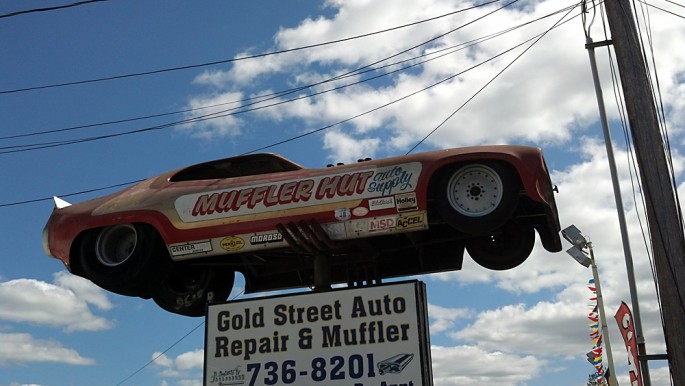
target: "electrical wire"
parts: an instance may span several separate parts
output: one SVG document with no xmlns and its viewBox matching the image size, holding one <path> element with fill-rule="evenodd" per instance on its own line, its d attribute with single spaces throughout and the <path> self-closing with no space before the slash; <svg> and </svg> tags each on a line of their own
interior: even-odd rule
<svg viewBox="0 0 685 386">
<path fill-rule="evenodd" d="M 91 3 L 110 1 L 108 0 L 87 0 L 60 6 L 47 7 L 41 8 L 32 9 L 20 11 L 0 15 L 0 18 L 5 18 L 17 16 L 30 13 L 43 12 L 50 11 L 67 8 L 79 6 Z"/>
<path fill-rule="evenodd" d="M 245 108 L 244 102 L 251 102 L 246 105 L 251 106 L 325 84 L 368 72 L 380 70 L 396 64 L 407 62 L 438 53 L 444 49 L 409 59 L 375 68 L 376 65 L 428 44 L 484 18 L 498 11 L 515 3 L 520 0 L 513 0 L 503 6 L 485 14 L 445 33 L 440 34 L 428 40 L 401 51 L 390 56 L 339 75 L 314 83 L 273 93 L 261 95 L 254 97 L 223 103 L 211 106 L 205 106 L 193 109 L 187 109 L 175 112 L 151 115 L 135 118 L 131 118 L 59 129 L 41 131 L 30 133 L 0 137 L 0 139 L 13 139 L 75 130 L 94 127 L 154 118 L 206 109 L 231 104 L 239 104 L 239 107 L 212 113 L 210 116 Z M 44 143 L 46 144 L 24 145 L 5 147 L 0 147 L 0 150 L 17 149 L 46 148 L 41 145 L 60 145 L 56 143 Z M 484 38 L 474 39 L 473 42 L 481 42 L 504 33 L 502 32 Z M 534 20 L 511 28 L 519 28 L 535 21 Z M 397 71 L 393 71 L 382 75 L 387 76 Z M 184 121 L 180 121 L 173 124 L 187 123 Z M 464 48 L 471 46 L 468 41 Z M 62 144 L 73 144 L 68 141 Z M 416 66 L 410 65 L 406 69 Z M 244 111 L 255 111 L 253 109 Z M 539 20 L 547 16 L 542 16 Z M 298 98 L 290 101 L 302 99 Z M 375 77 L 368 80 L 379 78 Z"/>
<path fill-rule="evenodd" d="M 680 18 L 685 19 L 685 16 L 678 14 L 672 11 L 667 10 L 663 8 L 657 6 L 650 3 L 645 2 L 644 0 L 640 0 L 640 2 L 650 7 L 657 9 L 661 11 L 672 15 Z M 678 5 L 682 7 L 684 6 L 677 4 Z"/>
<path fill-rule="evenodd" d="M 567 13 L 562 16 L 554 25 L 540 35 L 527 47 L 492 78 L 487 82 L 469 98 L 449 115 L 425 136 L 413 146 L 410 150 L 406 152 L 407 155 L 411 153 L 439 129 L 471 101 L 491 84 L 503 73 L 509 68 L 542 39 L 548 33 L 553 29 L 559 26 L 562 22 L 578 5 L 570 7 Z"/>
<path fill-rule="evenodd" d="M 280 105 L 320 95 L 353 86 L 417 66 L 455 52 L 472 46 L 483 41 L 505 34 L 530 23 L 542 20 L 567 10 L 572 7 L 568 7 L 541 17 L 533 21 L 527 22 L 471 41 L 461 45 L 453 46 L 454 49 L 435 57 L 423 61 L 415 62 L 408 66 L 397 70 L 386 72 L 380 75 L 314 93 L 251 108 L 246 108 L 242 106 L 182 120 L 160 125 L 111 134 L 76 139 L 0 147 L 0 154 L 16 153 L 95 141 L 159 130 L 186 124 L 195 123 L 242 114 Z M 320 131 L 316 131 L 276 143 L 281 144 Z M 273 97 L 247 105 L 254 105 L 276 97 Z M 259 149 L 270 148 L 277 144 L 272 144 Z M 332 124 L 337 125 L 348 120 Z M 463 71 L 456 75 L 463 75 Z M 288 91 L 289 94 L 296 91 Z M 322 129 L 331 128 L 328 126 Z M 479 66 L 475 66 L 468 71 Z M 317 84 L 328 82 L 324 81 Z"/>
<path fill-rule="evenodd" d="M 139 373 L 157 360 L 182 341 L 189 336 L 194 332 L 205 324 L 204 320 L 193 328 L 183 336 L 176 341 L 163 351 L 158 354 L 145 364 L 139 368 L 131 374 L 115 385 L 117 386 L 121 385 Z"/>
<path fill-rule="evenodd" d="M 199 328 L 205 324 L 204 320 L 193 328 L 163 351 L 158 354 L 145 364 L 115 385 L 115 386 L 119 386 L 123 384 L 127 381 L 132 378 L 157 360 L 164 355 L 174 347 L 189 336 Z M 230 300 L 233 301 L 240 296 L 244 294 L 244 288 Z"/>
<path fill-rule="evenodd" d="M 127 135 L 136 134 L 167 128 L 184 124 L 195 123 L 258 110 L 323 94 L 328 92 L 335 91 L 384 76 L 388 76 L 395 72 L 403 70 L 425 63 L 425 61 L 410 65 L 402 69 L 385 73 L 368 79 L 333 88 L 328 90 L 266 105 L 250 108 L 243 106 L 216 112 L 201 116 L 186 119 L 161 125 L 112 134 L 103 135 L 79 139 L 47 142 L 21 145 L 4 146 L 0 148 L 0 154 L 6 154 L 51 148 L 62 146 L 113 138 Z M 384 59 L 362 67 L 357 70 L 362 70 L 389 59 L 410 51 L 422 45 L 425 45 L 460 29 L 484 18 L 500 10 L 517 2 L 519 0 L 513 0 L 503 6 L 449 31 L 395 54 L 390 57 Z M 301 87 L 279 95 L 257 101 L 248 105 L 253 105 L 285 95 L 293 93 L 303 89 L 305 87 Z M 329 81 L 338 80 L 342 77 L 352 76 L 353 71 L 334 77 L 329 80 L 317 83 L 317 85 L 325 83 Z M 484 41 L 496 36 L 500 36 L 499 32 L 480 39 L 476 39 L 473 41 Z M 528 23 L 524 23 L 512 28 L 519 28 Z M 548 15 L 536 20 L 540 20 L 550 16 Z M 471 45 L 467 45 L 462 48 L 467 48 Z"/>
<path fill-rule="evenodd" d="M 533 40 L 538 39 L 550 31 L 548 30 L 543 33 L 534 36 L 494 56 L 457 73 L 407 95 L 348 118 L 320 128 L 264 146 L 249 151 L 242 154 L 247 154 L 265 150 L 299 139 L 321 132 L 350 121 L 396 103 L 448 81 L 512 51 L 520 47 Z M 18 202 L 0 204 L 0 207 L 4 207 L 49 200 L 52 198 L 43 198 Z M 570 6 L 549 14 L 539 19 L 540 20 L 565 11 L 572 11 L 576 6 Z M 161 126 L 135 130 L 135 132 L 141 132 L 155 130 L 164 128 Z M 103 190 L 108 188 L 98 188 L 98 189 L 64 195 L 62 197 L 98 190 Z M 115 185 L 117 186 L 132 184 L 143 180 L 137 180 L 125 183 Z M 487 39 L 504 32 L 500 32 L 488 35 Z M 79 140 L 81 143 L 89 140 L 95 140 L 91 138 Z M 518 26 L 503 31 L 507 31 L 520 27 Z M 563 24 L 571 20 L 566 20 Z"/>
<path fill-rule="evenodd" d="M 265 57 L 300 51 L 354 40 L 393 31 L 413 26 L 432 21 L 491 4 L 501 0 L 490 0 L 490 1 L 430 18 L 373 32 L 358 35 L 315 44 L 259 54 L 208 62 L 146 71 L 75 81 L 28 87 L 6 90 L 0 90 L 0 94 L 7 94 L 61 87 L 80 85 L 91 83 L 125 79 L 136 77 L 160 74 L 170 72 L 199 68 L 231 63 Z"/>
</svg>

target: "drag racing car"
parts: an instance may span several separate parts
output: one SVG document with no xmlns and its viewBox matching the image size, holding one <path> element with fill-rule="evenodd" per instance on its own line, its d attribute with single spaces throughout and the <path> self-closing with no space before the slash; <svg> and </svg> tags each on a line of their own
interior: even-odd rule
<svg viewBox="0 0 685 386">
<path fill-rule="evenodd" d="M 381 159 L 361 159 L 357 163 L 332 165 L 324 168 L 306 168 L 275 154 L 247 154 L 191 166 L 156 176 L 112 194 L 72 205 L 56 196 L 55 207 L 42 233 L 45 253 L 62 261 L 68 270 L 114 293 L 152 299 L 164 310 L 193 317 L 204 315 L 207 301 L 225 301 L 230 293 L 236 271 L 244 275 L 246 293 L 338 283 L 353 285 L 377 283 L 387 278 L 461 269 L 465 250 L 477 264 L 492 270 L 507 270 L 521 265 L 533 251 L 537 233 L 543 247 L 550 252 L 561 251 L 559 224 L 552 183 L 540 148 L 504 145 L 456 148 Z"/>
</svg>

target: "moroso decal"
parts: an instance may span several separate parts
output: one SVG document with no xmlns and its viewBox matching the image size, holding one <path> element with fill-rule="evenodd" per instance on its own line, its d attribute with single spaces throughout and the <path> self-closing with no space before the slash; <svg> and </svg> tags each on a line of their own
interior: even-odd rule
<svg viewBox="0 0 685 386">
<path fill-rule="evenodd" d="M 424 227 L 424 214 L 422 213 L 413 215 L 399 218 L 396 223 L 396 228 L 399 230 L 418 227 Z"/>
<path fill-rule="evenodd" d="M 221 240 L 220 244 L 221 248 L 227 251 L 234 251 L 242 249 L 245 245 L 245 241 L 241 238 L 236 236 L 231 236 L 225 238 Z"/>
<path fill-rule="evenodd" d="M 279 242 L 283 240 L 283 236 L 277 232 L 272 233 L 261 234 L 250 236 L 250 244 L 252 245 L 265 244 Z"/>
<path fill-rule="evenodd" d="M 395 203 L 398 211 L 405 211 L 417 209 L 417 203 L 416 194 L 412 192 L 412 193 L 403 194 L 395 196 Z"/>
<path fill-rule="evenodd" d="M 257 185 L 185 195 L 178 198 L 175 203 L 175 208 L 182 221 L 189 222 L 226 218 L 242 215 L 284 210 L 346 201 L 387 196 L 412 192 L 416 189 L 421 171 L 421 162 L 413 162 L 404 164 L 380 168 L 368 169 L 349 173 L 321 176 L 306 179 L 283 181 L 277 183 Z"/>
</svg>

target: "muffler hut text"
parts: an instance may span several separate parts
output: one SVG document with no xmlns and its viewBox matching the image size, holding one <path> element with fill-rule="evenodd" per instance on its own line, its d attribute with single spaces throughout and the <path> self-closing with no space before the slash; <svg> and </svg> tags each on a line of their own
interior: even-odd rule
<svg viewBox="0 0 685 386">
<path fill-rule="evenodd" d="M 217 314 L 216 327 L 220 333 L 215 338 L 215 358 L 233 357 L 250 360 L 254 355 L 286 352 L 290 349 L 309 350 L 383 344 L 408 341 L 410 334 L 410 323 L 392 323 L 403 318 L 397 316 L 408 311 L 405 298 L 386 295 L 380 298 L 367 299 L 361 295 L 353 298 L 351 304 L 342 304 L 338 299 L 329 304 L 305 306 L 297 306 L 290 304 L 277 304 L 271 309 L 262 306 L 251 308 L 247 307 L 237 312 L 224 310 Z"/>
</svg>

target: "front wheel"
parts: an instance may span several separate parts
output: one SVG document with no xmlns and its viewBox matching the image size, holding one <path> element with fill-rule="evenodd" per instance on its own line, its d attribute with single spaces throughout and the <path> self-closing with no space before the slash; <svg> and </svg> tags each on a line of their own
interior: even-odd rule
<svg viewBox="0 0 685 386">
<path fill-rule="evenodd" d="M 516 267 L 524 262 L 533 250 L 535 239 L 535 232 L 533 227 L 527 224 L 511 221 L 498 231 L 486 236 L 475 238 L 467 242 L 466 250 L 476 263 L 486 268 L 494 270 L 507 270 Z"/>
<path fill-rule="evenodd" d="M 168 271 L 167 275 L 159 286 L 153 290 L 152 297 L 156 304 L 165 310 L 177 314 L 196 317 L 205 315 L 205 308 L 208 301 L 217 302 L 226 301 L 232 289 L 234 281 L 234 274 L 232 270 L 221 267 L 209 266 L 192 266 L 178 263 Z"/>
<path fill-rule="evenodd" d="M 436 199 L 440 215 L 452 227 L 464 233 L 475 235 L 482 235 L 500 227 L 510 219 L 517 205 L 520 185 L 516 172 L 505 164 L 494 162 L 466 164 L 445 173 L 439 181 Z"/>
</svg>

